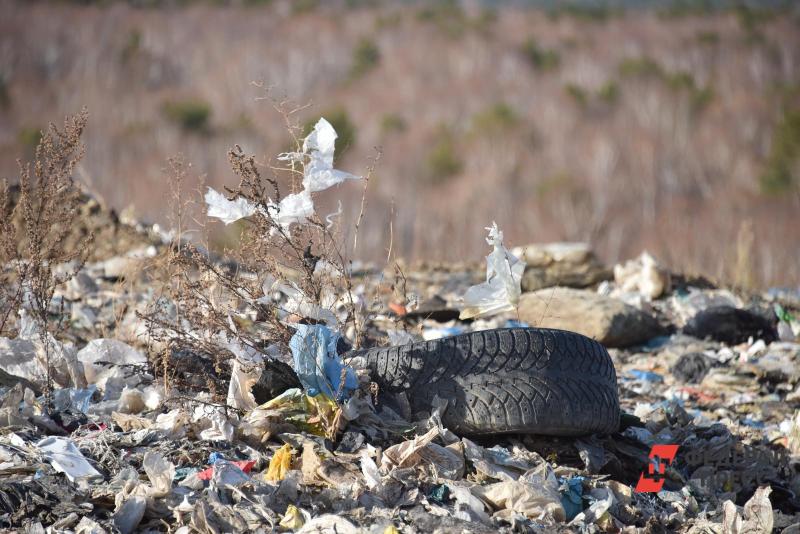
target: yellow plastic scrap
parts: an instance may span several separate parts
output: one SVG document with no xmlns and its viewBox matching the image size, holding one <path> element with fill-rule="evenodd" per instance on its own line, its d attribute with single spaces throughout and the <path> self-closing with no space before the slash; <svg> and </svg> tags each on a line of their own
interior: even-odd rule
<svg viewBox="0 0 800 534">
<path fill-rule="evenodd" d="M 388 525 L 383 532 L 383 534 L 400 534 L 400 531 L 393 525 Z"/>
<path fill-rule="evenodd" d="M 284 516 L 279 523 L 282 527 L 293 530 L 299 529 L 305 524 L 305 519 L 298 508 L 296 506 L 289 504 Z"/>
<path fill-rule="evenodd" d="M 292 449 L 288 444 L 285 444 L 277 451 L 271 460 L 265 477 L 266 480 L 274 482 L 283 480 L 287 472 L 291 469 Z"/>
</svg>

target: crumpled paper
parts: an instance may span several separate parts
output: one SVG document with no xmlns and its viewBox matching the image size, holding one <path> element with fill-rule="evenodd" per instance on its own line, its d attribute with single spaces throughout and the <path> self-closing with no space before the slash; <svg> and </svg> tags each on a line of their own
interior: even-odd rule
<svg viewBox="0 0 800 534">
<path fill-rule="evenodd" d="M 503 234 L 494 222 L 492 226 L 486 228 L 489 232 L 487 243 L 493 246 L 493 251 L 486 257 L 487 265 L 486 282 L 470 287 L 463 296 L 464 307 L 460 314 L 460 319 L 484 317 L 516 309 L 521 293 L 521 280 L 526 264 L 508 251 L 503 245 Z"/>
</svg>

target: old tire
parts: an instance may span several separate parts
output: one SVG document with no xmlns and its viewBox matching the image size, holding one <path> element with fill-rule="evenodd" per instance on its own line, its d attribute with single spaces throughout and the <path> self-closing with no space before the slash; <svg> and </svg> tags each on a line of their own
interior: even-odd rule
<svg viewBox="0 0 800 534">
<path fill-rule="evenodd" d="M 561 330 L 528 328 L 511 328 L 475 332 L 426 342 L 351 352 L 350 356 L 364 356 L 373 378 L 383 391 L 391 393 L 406 392 L 413 412 L 430 410 L 435 397 L 451 400 L 443 416 L 443 424 L 454 432 L 464 435 L 515 433 L 567 436 L 615 432 L 619 426 L 619 403 L 615 370 L 610 357 L 602 345 L 582 335 Z"/>
</svg>

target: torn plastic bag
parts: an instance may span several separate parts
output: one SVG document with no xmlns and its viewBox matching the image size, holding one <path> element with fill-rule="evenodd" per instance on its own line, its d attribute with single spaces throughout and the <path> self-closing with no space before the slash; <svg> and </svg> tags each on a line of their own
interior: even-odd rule
<svg viewBox="0 0 800 534">
<path fill-rule="evenodd" d="M 268 212 L 269 216 L 282 228 L 284 232 L 288 232 L 292 224 L 303 224 L 315 214 L 313 202 L 309 191 L 304 190 L 298 193 L 288 195 L 281 200 L 279 204 L 269 203 Z"/>
<path fill-rule="evenodd" d="M 609 488 L 593 488 L 590 493 L 591 497 L 594 501 L 587 510 L 581 512 L 576 515 L 569 524 L 572 526 L 577 526 L 597 523 L 602 517 L 615 503 L 614 493 Z"/>
<path fill-rule="evenodd" d="M 343 399 L 349 397 L 350 393 L 358 387 L 358 381 L 352 368 L 343 364 L 337 353 L 336 347 L 340 336 L 323 325 L 306 325 L 300 324 L 290 342 L 290 347 L 293 356 L 295 372 L 309 395 L 314 396 L 321 392 L 331 398 Z"/>
<path fill-rule="evenodd" d="M 292 282 L 284 283 L 270 276 L 263 283 L 262 288 L 265 296 L 256 301 L 261 304 L 272 305 L 273 293 L 280 292 L 288 298 L 279 311 L 284 315 L 295 314 L 303 318 L 307 318 L 322 322 L 331 327 L 335 327 L 339 324 L 339 320 L 329 308 L 335 304 L 335 295 L 330 296 L 323 294 L 321 305 L 316 304 L 313 300 L 306 296 L 300 288 Z"/>
<path fill-rule="evenodd" d="M 260 443 L 279 433 L 287 431 L 292 427 L 296 429 L 309 432 L 322 437 L 333 437 L 337 431 L 337 414 L 341 411 L 336 403 L 324 394 L 319 394 L 313 397 L 307 395 L 298 388 L 292 388 L 245 415 L 237 428 L 240 436 L 252 443 Z"/>
<path fill-rule="evenodd" d="M 303 186 L 309 193 L 322 191 L 339 184 L 346 180 L 356 180 L 362 178 L 333 168 L 335 145 L 335 141 L 338 136 L 331 124 L 325 118 L 320 118 L 313 130 L 304 140 L 303 150 L 310 158 L 309 162 L 305 165 L 304 172 Z"/>
<path fill-rule="evenodd" d="M 102 479 L 103 477 L 100 473 L 91 466 L 80 451 L 70 439 L 59 437 L 49 437 L 43 439 L 36 443 L 36 448 L 41 452 L 43 457 L 47 459 L 57 471 L 65 473 L 69 480 L 73 482 L 82 479 Z"/>
<path fill-rule="evenodd" d="M 740 515 L 737 506 L 729 500 L 723 504 L 723 530 L 726 534 L 765 533 L 772 532 L 774 521 L 773 511 L 769 496 L 772 490 L 770 486 L 763 486 L 758 488 L 753 496 L 745 503 L 742 516 Z"/>
<path fill-rule="evenodd" d="M 148 493 L 149 497 L 158 498 L 166 496 L 171 492 L 172 484 L 175 474 L 175 466 L 160 454 L 152 451 L 145 452 L 143 460 L 143 467 L 151 483 L 151 489 Z"/>
<path fill-rule="evenodd" d="M 98 389 L 93 385 L 85 389 L 67 388 L 58 389 L 54 393 L 54 404 L 57 411 L 75 410 L 85 414 L 88 412 L 91 397 Z"/>
<path fill-rule="evenodd" d="M 503 234 L 494 222 L 492 226 L 485 228 L 490 231 L 486 242 L 494 247 L 493 251 L 486 257 L 487 267 L 486 282 L 470 287 L 463 296 L 464 309 L 460 312 L 460 319 L 482 317 L 514 310 L 518 303 L 521 293 L 521 280 L 526 264 L 509 252 L 503 245 Z"/>
<path fill-rule="evenodd" d="M 216 487 L 220 488 L 227 487 L 238 487 L 248 482 L 250 478 L 243 469 L 238 462 L 230 462 L 226 460 L 219 460 L 213 464 L 212 469 L 211 484 Z M 254 463 L 246 462 L 242 465 L 249 471 Z M 199 476 L 202 477 L 202 471 Z"/>
<path fill-rule="evenodd" d="M 519 450 L 513 455 L 503 447 L 497 446 L 487 449 L 478 445 L 466 438 L 462 438 L 466 457 L 479 473 L 498 480 L 517 480 L 522 475 L 530 470 L 538 463 L 543 461 L 538 455 L 530 458 L 524 457 Z M 537 453 L 528 453 L 534 455 Z"/>
<path fill-rule="evenodd" d="M 8 373 L 28 380 L 38 385 L 45 385 L 47 378 L 47 363 L 49 359 L 51 379 L 61 387 L 75 387 L 83 390 L 87 384 L 83 371 L 76 358 L 74 347 L 69 344 L 63 344 L 57 340 L 48 332 L 42 333 L 34 320 L 24 308 L 20 313 L 20 329 L 17 339 L 0 338 L 0 366 Z"/>
<path fill-rule="evenodd" d="M 200 480 L 205 480 L 207 481 L 212 479 L 214 474 L 214 466 L 221 461 L 234 465 L 244 473 L 249 474 L 256 462 L 254 460 L 236 461 L 229 462 L 229 461 L 223 459 L 219 459 L 214 462 L 212 466 L 198 473 L 197 475 Z"/>
<path fill-rule="evenodd" d="M 287 508 L 285 513 L 279 524 L 281 526 L 287 529 L 294 531 L 302 527 L 306 522 L 311 520 L 311 514 L 304 510 L 298 508 L 290 503 Z"/>
<path fill-rule="evenodd" d="M 256 211 L 256 206 L 244 198 L 239 197 L 232 201 L 228 199 L 222 194 L 210 187 L 209 186 L 205 196 L 205 200 L 208 208 L 207 215 L 221 220 L 227 225 L 242 219 L 253 215 Z"/>
</svg>

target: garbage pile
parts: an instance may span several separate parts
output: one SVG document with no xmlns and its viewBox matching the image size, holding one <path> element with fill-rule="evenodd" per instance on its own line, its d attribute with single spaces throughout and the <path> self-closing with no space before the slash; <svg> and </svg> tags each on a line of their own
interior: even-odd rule
<svg viewBox="0 0 800 534">
<path fill-rule="evenodd" d="M 296 151 L 279 155 L 302 179 L 303 189 L 273 201 L 265 193 L 254 163 L 235 150 L 229 154 L 249 193 L 206 191 L 207 214 L 228 224 L 254 217 L 264 247 L 276 235 L 302 263 L 303 274 L 277 268 L 258 273 L 197 253 L 158 228 L 132 227 L 109 215 L 109 233 L 130 236 L 120 250 L 92 255 L 90 264 L 53 265 L 53 273 L 79 271 L 55 289 L 48 311 L 63 327 L 55 329 L 26 306 L 24 283 L 11 337 L 0 337 L 0 529 L 30 532 L 120 533 L 323 532 L 661 532 L 800 532 L 800 289 L 751 294 L 672 274 L 647 253 L 608 270 L 584 243 L 562 243 L 507 249 L 497 224 L 488 228 L 486 268 L 463 265 L 335 265 L 291 240 L 298 225 L 333 239 L 315 209 L 312 194 L 361 177 L 333 169 L 336 131 L 322 118 Z M 190 315 L 177 295 L 157 285 L 147 262 L 164 254 L 204 266 L 174 281 L 198 292 Z M 446 389 L 439 380 L 444 374 L 493 376 L 497 391 L 465 390 L 455 378 Z M 542 410 L 549 410 L 548 435 L 503 433 L 536 426 Z M 403 346 L 372 360 L 357 349 Z M 210 317 L 219 302 L 227 303 L 222 322 L 192 323 Z M 453 423 L 456 410 L 472 413 L 472 426 Z M 603 388 L 574 387 L 577 371 L 588 382 Z M 258 282 L 244 289 L 235 283 L 248 277 Z M 529 329 L 565 329 L 583 336 Z M 425 403 L 405 393 L 424 392 Z M 582 435 L 589 428 L 610 433 Z"/>
<path fill-rule="evenodd" d="M 146 248 L 88 265 L 54 300 L 73 319 L 65 337 L 47 339 L 23 312 L 17 338 L 0 338 L 0 422 L 0 527 L 14 530 L 85 533 L 153 531 L 190 532 L 278 531 L 293 532 L 539 532 L 558 528 L 596 532 L 797 532 L 800 527 L 800 398 L 799 379 L 800 292 L 783 291 L 754 296 L 720 288 L 697 287 L 664 271 L 648 254 L 614 269 L 612 274 L 583 287 L 541 287 L 514 297 L 518 302 L 489 317 L 474 319 L 485 295 L 497 309 L 506 289 L 489 279 L 480 285 L 481 272 L 461 267 L 407 268 L 405 296 L 386 290 L 385 280 L 396 274 L 366 266 L 353 274 L 356 295 L 370 312 L 363 330 L 366 347 L 429 341 L 460 333 L 521 325 L 572 329 L 606 343 L 615 362 L 623 414 L 618 433 L 571 438 L 528 435 L 457 436 L 441 423 L 447 399 L 427 413 L 412 413 L 380 403 L 370 374 L 348 355 L 349 333 L 335 331 L 319 321 L 297 322 L 288 353 L 261 352 L 232 344 L 224 399 L 200 387 L 180 391 L 159 373 L 144 349 L 147 330 L 135 313 L 151 296 L 146 283 L 119 286 L 117 264 L 156 253 Z M 272 359 L 283 361 L 297 373 L 297 385 L 267 399 L 258 386 Z M 55 389 L 45 397 L 47 344 Z M 465 294 L 471 295 L 469 318 L 459 320 Z M 490 240 L 502 256 L 502 235 L 494 228 Z M 503 259 L 495 254 L 488 268 L 501 270 Z M 524 277 L 523 266 L 510 265 L 515 278 Z M 544 281 L 542 261 L 532 267 Z M 560 264 L 558 280 L 570 280 Z"/>
</svg>

